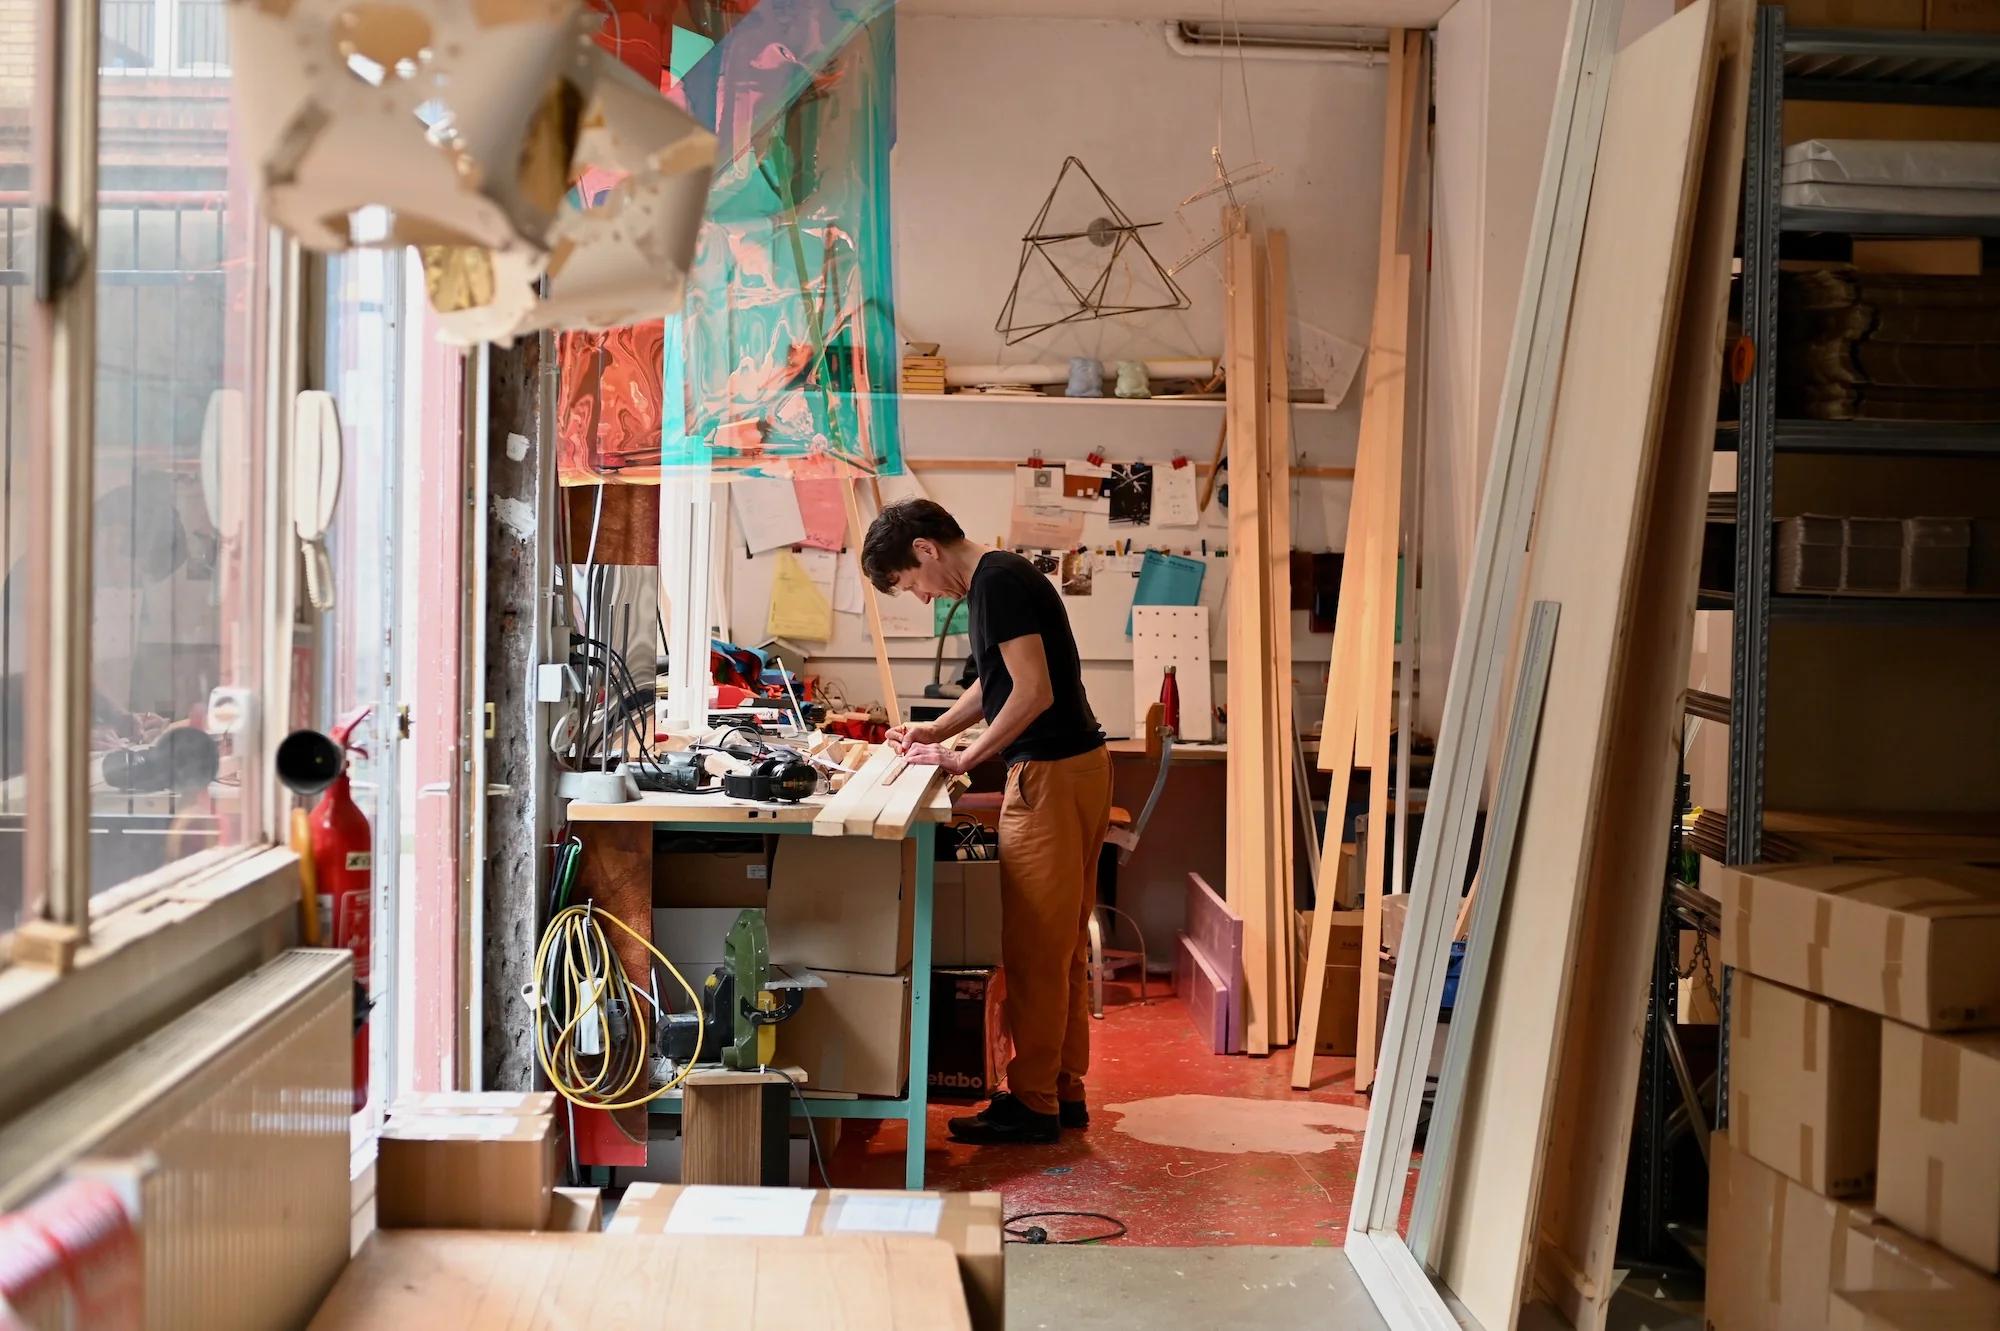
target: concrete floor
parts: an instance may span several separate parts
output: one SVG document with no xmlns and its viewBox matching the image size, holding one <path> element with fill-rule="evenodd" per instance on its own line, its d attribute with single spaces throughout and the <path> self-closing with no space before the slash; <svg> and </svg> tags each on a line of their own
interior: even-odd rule
<svg viewBox="0 0 2000 1331">
<path fill-rule="evenodd" d="M 1037 1246 L 1014 1243 L 1007 1251 L 1007 1326 L 1010 1331 L 1182 1331 L 1211 1331 L 1219 1327 L 1314 1328 L 1318 1331 L 1387 1331 L 1341 1250 L 1324 1248 L 1240 1246 L 1195 1249 L 1112 1246 Z"/>
</svg>

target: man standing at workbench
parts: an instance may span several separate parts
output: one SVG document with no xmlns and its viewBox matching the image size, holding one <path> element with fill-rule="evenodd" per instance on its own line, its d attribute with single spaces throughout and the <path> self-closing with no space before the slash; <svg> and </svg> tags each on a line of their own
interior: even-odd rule
<svg viewBox="0 0 2000 1331">
<path fill-rule="evenodd" d="M 949 1121 L 954 1138 L 974 1144 L 1051 1143 L 1067 1128 L 1087 1127 L 1084 1082 L 1089 1060 L 1090 1019 L 1086 992 L 1087 922 L 1095 904 L 1095 872 L 1111 806 L 1112 774 L 1103 734 L 1085 696 L 1076 642 L 1057 590 L 1025 557 L 971 542 L 948 510 L 925 498 L 888 504 L 870 527 L 861 554 L 862 569 L 879 592 L 906 592 L 927 603 L 939 597 L 965 599 L 977 679 L 939 720 L 892 728 L 887 739 L 913 763 L 934 763 L 950 774 L 964 773 L 997 756 L 1007 763 L 1006 789 L 999 825 L 1006 1011 L 1015 1049 L 1006 1084 L 978 1114 Z M 983 715 L 985 732 L 958 752 L 938 747 Z"/>
</svg>

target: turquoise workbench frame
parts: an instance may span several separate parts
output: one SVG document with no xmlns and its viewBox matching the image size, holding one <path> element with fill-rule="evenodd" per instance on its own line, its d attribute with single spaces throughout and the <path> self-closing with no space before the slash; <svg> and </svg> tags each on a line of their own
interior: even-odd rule
<svg viewBox="0 0 2000 1331">
<path fill-rule="evenodd" d="M 923 1188 L 927 1121 L 934 869 L 936 822 L 924 821 L 911 824 L 908 835 L 916 841 L 910 991 L 908 1076 L 904 1095 L 895 1098 L 817 1099 L 805 1096 L 810 1118 L 816 1119 L 902 1119 L 908 1126 L 904 1185 L 913 1191 Z M 675 831 L 793 836 L 812 836 L 811 822 L 756 824 L 732 820 L 711 822 L 674 822 Z M 683 1106 L 678 1092 L 652 1102 L 652 1115 L 679 1115 Z"/>
</svg>

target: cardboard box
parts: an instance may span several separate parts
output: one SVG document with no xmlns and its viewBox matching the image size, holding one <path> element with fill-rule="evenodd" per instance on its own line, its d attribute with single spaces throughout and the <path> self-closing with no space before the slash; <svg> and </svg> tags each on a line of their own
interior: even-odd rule
<svg viewBox="0 0 2000 1331">
<path fill-rule="evenodd" d="M 1730 1022 L 1730 1133 L 1736 1148 L 1825 1196 L 1866 1198 L 1874 1189 L 1881 1060 L 1881 1019 L 1868 1012 L 1809 995 L 1744 973 L 1738 975 L 1733 992 Z"/>
<path fill-rule="evenodd" d="M 986 1100 L 999 1088 L 1013 1051 L 1004 1012 L 1005 976 L 1000 968 L 933 968 L 931 989 L 928 1080 L 931 1099 L 970 1101 Z"/>
<path fill-rule="evenodd" d="M 1991 0 L 1927 0 L 1925 26 L 1931 30 L 1992 33 L 2000 31 L 2000 5 Z"/>
<path fill-rule="evenodd" d="M 771 859 L 765 848 L 720 852 L 665 851 L 654 856 L 654 906 L 662 907 L 722 909 L 763 908 L 768 905 Z"/>
<path fill-rule="evenodd" d="M 1852 259 L 1856 268 L 1871 273 L 1906 275 L 1979 276 L 1982 272 L 1982 240 L 1976 236 L 1924 238 L 1855 238 L 1852 242 Z M 1995 13 L 2000 13 L 2000 6 L 1994 6 Z"/>
<path fill-rule="evenodd" d="M 827 987 L 808 991 L 798 1013 L 777 1027 L 777 1060 L 782 1064 L 794 1064 L 807 1070 L 807 1085 L 814 1090 L 894 1097 L 903 1093 L 907 1077 L 909 1024 L 909 975 L 886 976 L 820 971 Z"/>
<path fill-rule="evenodd" d="M 653 915 L 653 946 L 670 961 L 698 991 L 705 976 L 723 963 L 725 941 L 742 913 L 742 908 L 673 908 L 655 908 Z M 670 990 L 685 1004 L 685 997 L 668 979 Z"/>
<path fill-rule="evenodd" d="M 1363 911 L 1336 910 L 1329 935 L 1328 963 L 1314 1052 L 1327 1056 L 1353 1057 L 1357 1052 Z M 1308 963 L 1313 911 L 1298 911 L 1294 914 L 1298 969 L 1302 975 Z"/>
<path fill-rule="evenodd" d="M 830 1234 L 801 1239 L 621 1234 L 520 1234 L 404 1231 L 376 1234 L 345 1269 L 309 1324 L 309 1331 L 381 1331 L 385 1328 L 589 1327 L 596 1331 L 668 1326 L 728 1331 L 738 1328 L 812 1328 L 835 1324 L 830 1311 L 838 1307 L 844 1327 L 935 1328 L 939 1331 L 998 1324 L 968 1322 L 961 1263 L 943 1239 L 892 1234 Z"/>
<path fill-rule="evenodd" d="M 596 1188 L 557 1187 L 553 1191 L 549 1217 L 544 1227 L 550 1232 L 597 1233 L 603 1229 L 602 1199 L 601 1190 Z"/>
<path fill-rule="evenodd" d="M 1884 861 L 1723 869 L 1719 874 L 1723 906 L 1721 962 L 1761 977 L 1927 1029 L 1965 1029 L 2000 1023 L 2000 900 L 2000 872 L 1938 862 Z"/>
<path fill-rule="evenodd" d="M 491 1114 L 517 1116 L 553 1116 L 557 1108 L 557 1097 L 554 1092 L 444 1092 L 410 1093 L 396 1099 L 389 1107 L 388 1116 L 422 1114 Z"/>
<path fill-rule="evenodd" d="M 386 1119 L 377 1145 L 377 1224 L 382 1228 L 427 1228 L 537 1230 L 549 1220 L 557 1163 L 555 1120 L 544 1115 L 407 1114 Z"/>
<path fill-rule="evenodd" d="M 1001 1195 L 996 1192 L 903 1192 L 833 1189 L 813 1193 L 803 1232 L 807 1236 L 878 1233 L 932 1236 L 947 1242 L 956 1256 L 973 1325 L 979 1331 L 1004 1331 L 1004 1280 Z M 663 1234 L 682 1196 L 692 1190 L 672 1185 L 635 1184 L 628 1188 L 609 1229 L 610 1234 Z"/>
<path fill-rule="evenodd" d="M 1973 1291 L 1948 1289 L 1923 1291 L 1902 1290 L 1838 1291 L 1831 1298 L 1827 1326 L 1830 1331 L 2000 1331 L 2000 1297 Z"/>
<path fill-rule="evenodd" d="M 782 965 L 893 977 L 907 968 L 912 956 L 914 840 L 896 842 L 853 837 L 826 838 L 786 837 L 775 854 L 768 918 L 772 962 Z"/>
<path fill-rule="evenodd" d="M 1729 1132 L 1711 1135 L 1705 1324 L 1712 1331 L 1823 1331 L 1831 1289 L 1846 1280 L 1848 1230 L 1876 1219 L 1866 1208 L 1825 1198 L 1733 1148 Z"/>
<path fill-rule="evenodd" d="M 1942 1289 L 1963 1289 L 2000 1303 L 2000 1281 L 1977 1270 L 1936 1246 L 1922 1241 L 1879 1219 L 1865 1220 L 1856 1215 L 1845 1228 L 1843 1253 L 1837 1260 L 1836 1289 L 1924 1291 Z"/>
<path fill-rule="evenodd" d="M 1002 965 L 1000 869 L 999 861 L 937 861 L 934 868 L 932 965 L 958 967 L 992 967 Z"/>
<path fill-rule="evenodd" d="M 2000 1031 L 1970 1035 L 1942 1035 L 1886 1023 L 1882 1038 L 1882 1117 L 1876 1205 L 1881 1214 L 1915 1236 L 1934 1242 L 1988 1272 L 2000 1271 Z"/>
</svg>

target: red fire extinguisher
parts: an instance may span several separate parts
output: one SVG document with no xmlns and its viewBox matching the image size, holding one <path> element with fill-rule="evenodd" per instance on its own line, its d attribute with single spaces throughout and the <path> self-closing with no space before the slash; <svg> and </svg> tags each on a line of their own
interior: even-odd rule
<svg viewBox="0 0 2000 1331">
<path fill-rule="evenodd" d="M 316 883 L 318 945 L 352 951 L 355 988 L 353 1063 L 353 1111 L 361 1112 L 368 1098 L 368 1040 L 369 986 L 372 952 L 372 830 L 368 819 L 352 798 L 345 757 L 348 753 L 368 757 L 366 750 L 352 742 L 352 735 L 373 708 L 364 707 L 344 718 L 330 736 L 344 756 L 340 771 L 309 814 L 312 875 Z"/>
</svg>

